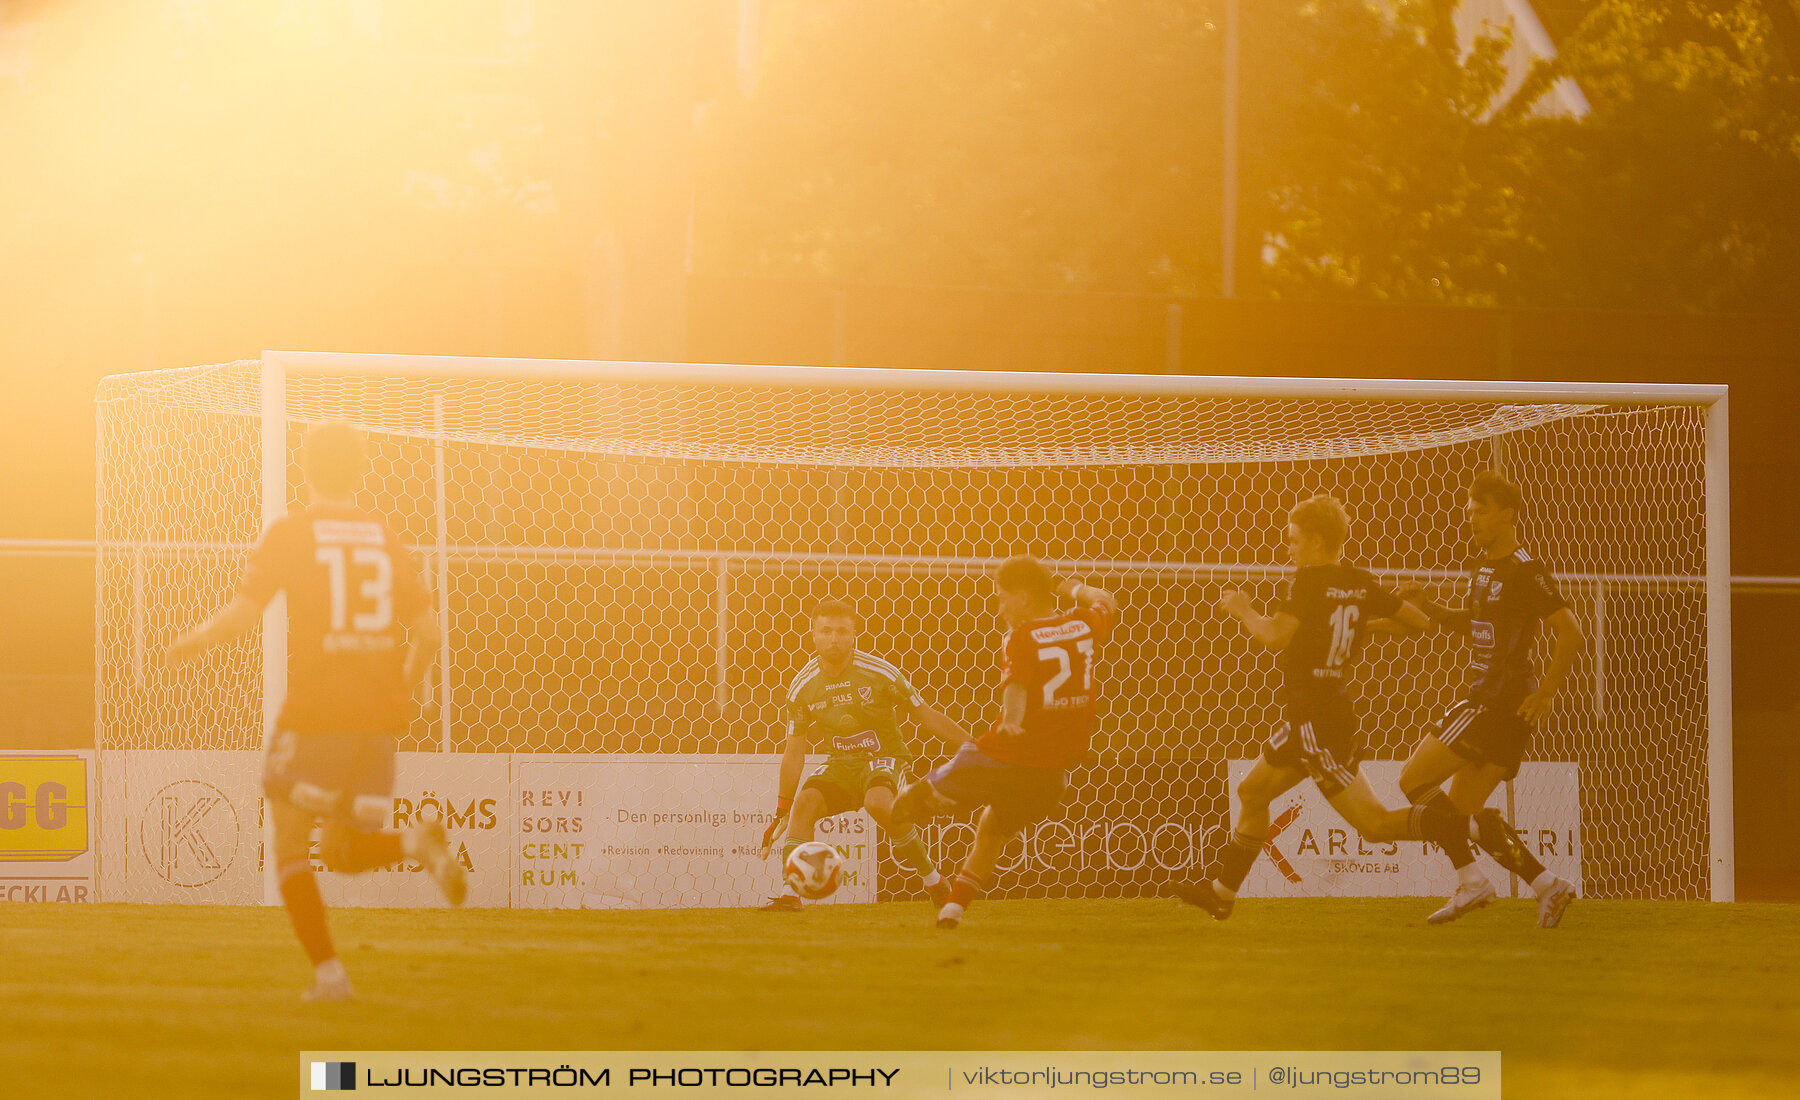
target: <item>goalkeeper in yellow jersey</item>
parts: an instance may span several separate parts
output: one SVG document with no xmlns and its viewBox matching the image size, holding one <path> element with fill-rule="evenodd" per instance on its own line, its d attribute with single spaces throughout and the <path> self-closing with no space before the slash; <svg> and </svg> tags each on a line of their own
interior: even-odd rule
<svg viewBox="0 0 1800 1100">
<path fill-rule="evenodd" d="M 857 648 L 858 618 L 853 608 L 842 602 L 824 602 L 811 609 L 809 634 L 815 654 L 790 684 L 787 699 L 788 729 L 781 766 L 776 814 L 762 838 L 765 854 L 786 822 L 787 832 L 781 851 L 782 863 L 795 847 L 812 839 L 818 819 L 865 808 L 889 838 L 896 861 L 918 872 L 934 902 L 949 888 L 937 871 L 916 828 L 909 826 L 896 835 L 890 827 L 890 810 L 905 767 L 914 754 L 900 731 L 900 718 L 909 716 L 929 733 L 954 745 L 971 737 L 956 721 L 926 704 L 919 692 L 893 664 Z M 784 884 L 783 890 L 764 909 L 795 911 L 803 906 L 800 897 Z M 801 784 L 807 753 L 819 750 L 829 753 L 825 765 Z"/>
</svg>

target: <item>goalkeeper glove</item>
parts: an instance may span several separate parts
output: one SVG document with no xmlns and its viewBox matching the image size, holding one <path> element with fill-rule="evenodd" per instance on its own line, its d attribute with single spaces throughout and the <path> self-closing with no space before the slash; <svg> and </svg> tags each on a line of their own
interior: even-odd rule
<svg viewBox="0 0 1800 1100">
<path fill-rule="evenodd" d="M 760 858 L 767 859 L 775 839 L 785 826 L 790 815 L 793 799 L 785 796 L 778 796 L 776 813 L 767 827 L 762 837 Z"/>
</svg>

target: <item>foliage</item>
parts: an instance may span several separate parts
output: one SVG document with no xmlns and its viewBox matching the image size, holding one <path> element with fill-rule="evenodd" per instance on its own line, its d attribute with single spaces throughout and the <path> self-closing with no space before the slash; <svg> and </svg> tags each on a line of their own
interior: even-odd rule
<svg viewBox="0 0 1800 1100">
<path fill-rule="evenodd" d="M 1554 63 L 1541 63 L 1517 95 L 1505 96 L 1508 25 L 1460 39 L 1452 24 L 1461 0 L 1274 0 L 1242 5 L 1238 276 L 1239 295 L 1460 304 L 1784 310 L 1800 300 L 1800 144 L 1794 84 L 1754 0 L 1600 0 Z M 1206 294 L 1219 292 L 1222 185 L 1223 2 L 1116 5 L 1093 0 L 973 5 L 937 0 L 909 5 L 904 19 L 878 0 L 827 5 L 773 4 L 762 82 L 754 95 L 720 102 L 702 134 L 697 205 L 698 267 L 717 273 L 880 282 Z M 1553 79 L 1574 77 L 1594 106 L 1585 118 L 1534 114 Z"/>
<path fill-rule="evenodd" d="M 1731 0 L 1709 5 L 1677 0 L 1601 0 L 1544 75 L 1571 75 L 1586 91 L 1595 108 L 1589 118 L 1545 123 L 1535 139 L 1526 261 L 1520 266 L 1513 298 L 1525 304 L 1687 310 L 1793 310 L 1800 301 L 1800 87 L 1784 62 L 1761 5 L 1751 0 Z"/>
<path fill-rule="evenodd" d="M 700 267 L 723 273 L 907 283 L 1066 289 L 1196 291 L 1198 270 L 1217 266 L 1219 0 L 1163 0 L 1123 5 L 1097 0 L 921 0 L 901 7 L 882 0 L 825 3 L 769 3 L 764 62 L 755 95 L 718 104 L 705 125 L 698 197 Z"/>
<path fill-rule="evenodd" d="M 1244 264 L 1249 292 L 1289 297 L 1493 305 L 1507 290 L 1509 247 L 1518 235 L 1526 132 L 1519 109 L 1501 109 L 1510 28 L 1489 28 L 1464 49 L 1452 22 L 1460 0 L 1400 0 L 1388 10 L 1343 1 L 1268 6 L 1246 34 L 1246 177 L 1244 219 L 1248 244 L 1262 243 L 1262 268 Z"/>
</svg>

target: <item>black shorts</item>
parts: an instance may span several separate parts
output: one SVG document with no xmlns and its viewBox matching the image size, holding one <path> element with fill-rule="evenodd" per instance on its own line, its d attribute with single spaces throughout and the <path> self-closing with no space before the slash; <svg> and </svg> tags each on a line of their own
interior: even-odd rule
<svg viewBox="0 0 1800 1100">
<path fill-rule="evenodd" d="M 325 818 L 340 819 L 345 823 L 366 830 L 382 829 L 391 817 L 397 739 L 391 736 L 341 733 L 303 733 L 277 729 L 270 740 L 265 757 L 263 787 L 270 796 Z"/>
<path fill-rule="evenodd" d="M 1491 704 L 1462 700 L 1452 706 L 1439 721 L 1436 733 L 1438 740 L 1465 758 L 1477 763 L 1490 764 L 1504 769 L 1506 780 L 1515 778 L 1535 728 L 1516 713 L 1516 704 L 1499 703 Z"/>
<path fill-rule="evenodd" d="M 1289 702 L 1285 709 L 1285 719 L 1270 735 L 1264 746 L 1263 757 L 1273 766 L 1305 770 L 1328 800 L 1348 788 L 1356 779 L 1362 747 L 1358 733 L 1357 715 L 1346 698 Z"/>
</svg>

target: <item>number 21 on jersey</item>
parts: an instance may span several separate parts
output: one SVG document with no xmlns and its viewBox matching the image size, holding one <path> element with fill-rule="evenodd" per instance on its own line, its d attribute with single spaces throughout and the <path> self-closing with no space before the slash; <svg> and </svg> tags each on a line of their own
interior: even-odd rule
<svg viewBox="0 0 1800 1100">
<path fill-rule="evenodd" d="M 1056 662 L 1059 667 L 1043 685 L 1043 705 L 1048 708 L 1066 704 L 1067 700 L 1059 701 L 1058 692 L 1074 675 L 1078 666 L 1081 679 L 1078 694 L 1085 697 L 1092 691 L 1092 659 L 1094 651 L 1094 638 L 1081 638 L 1073 643 L 1075 652 L 1071 653 L 1070 648 L 1063 644 L 1040 647 L 1037 654 L 1040 662 Z"/>
</svg>

